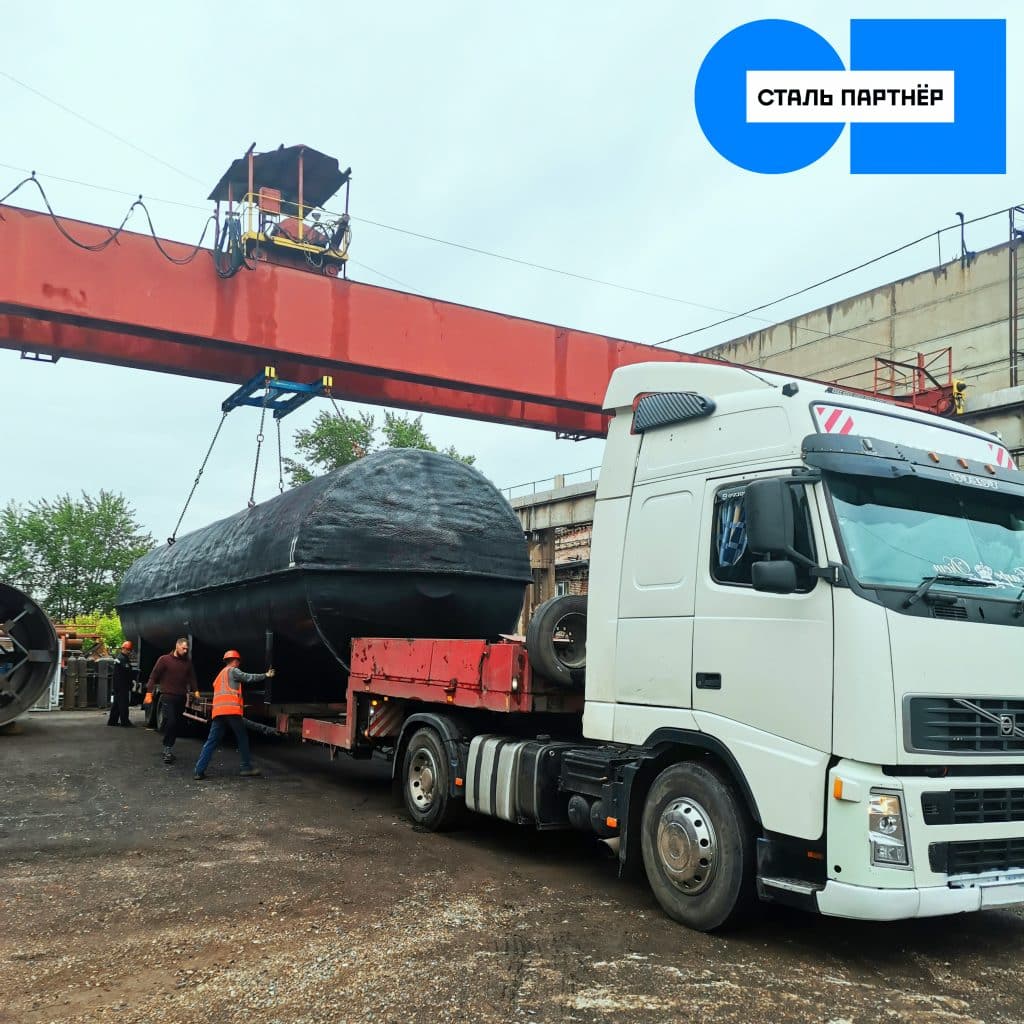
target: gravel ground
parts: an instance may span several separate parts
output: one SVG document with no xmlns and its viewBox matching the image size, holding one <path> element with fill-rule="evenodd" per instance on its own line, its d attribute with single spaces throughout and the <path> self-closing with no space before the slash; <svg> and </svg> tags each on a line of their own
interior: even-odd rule
<svg viewBox="0 0 1024 1024">
<path fill-rule="evenodd" d="M 391 800 L 389 766 L 381 762 L 329 761 L 322 749 L 266 740 L 254 750 L 263 778 L 239 779 L 235 751 L 220 751 L 204 784 L 190 780 L 199 741 L 180 740 L 178 764 L 164 768 L 155 735 L 142 729 L 107 729 L 97 711 L 30 715 L 14 735 L 0 735 L 0 1023 L 117 1021 L 123 1024 L 289 1024 L 480 1021 L 709 1022 L 1014 1022 L 1024 1020 L 1021 974 L 1024 916 L 1010 910 L 884 926 L 835 921 L 772 908 L 741 932 L 719 937 L 688 932 L 663 917 L 643 883 L 620 881 L 606 848 L 581 836 L 535 832 L 481 820 L 459 833 L 438 836 L 414 830 Z"/>
</svg>

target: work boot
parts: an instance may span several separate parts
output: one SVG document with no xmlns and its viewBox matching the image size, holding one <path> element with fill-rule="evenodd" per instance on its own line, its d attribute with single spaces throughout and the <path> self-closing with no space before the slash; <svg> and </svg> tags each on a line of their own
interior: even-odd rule
<svg viewBox="0 0 1024 1024">
<path fill-rule="evenodd" d="M 163 762 L 166 766 L 174 763 L 176 759 L 171 749 L 165 747 L 163 753 Z"/>
<path fill-rule="evenodd" d="M 245 777 L 256 777 L 261 776 L 261 770 L 251 767 L 242 769 L 239 773 L 240 776 Z"/>
<path fill-rule="evenodd" d="M 196 781 L 202 781 L 206 779 L 205 773 L 195 772 L 192 778 Z"/>
</svg>

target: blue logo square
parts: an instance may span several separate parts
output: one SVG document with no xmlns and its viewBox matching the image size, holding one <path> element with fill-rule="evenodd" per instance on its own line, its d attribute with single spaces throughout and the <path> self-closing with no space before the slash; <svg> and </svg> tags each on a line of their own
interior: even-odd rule
<svg viewBox="0 0 1024 1024">
<path fill-rule="evenodd" d="M 1004 20 L 852 20 L 851 25 L 851 70 L 952 70 L 954 74 L 954 122 L 937 124 L 850 124 L 850 171 L 855 174 L 900 173 L 924 173 L 935 174 L 1006 173 L 1006 32 Z"/>
</svg>

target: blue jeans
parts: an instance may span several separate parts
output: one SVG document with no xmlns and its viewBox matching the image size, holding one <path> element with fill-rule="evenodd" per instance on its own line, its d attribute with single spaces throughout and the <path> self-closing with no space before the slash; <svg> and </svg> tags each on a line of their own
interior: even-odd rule
<svg viewBox="0 0 1024 1024">
<path fill-rule="evenodd" d="M 204 774 L 214 752 L 219 745 L 226 732 L 230 729 L 236 740 L 241 760 L 241 770 L 247 770 L 251 768 L 250 750 L 247 732 L 240 715 L 221 715 L 213 719 L 208 737 L 203 747 L 195 768 L 196 774 Z"/>
</svg>

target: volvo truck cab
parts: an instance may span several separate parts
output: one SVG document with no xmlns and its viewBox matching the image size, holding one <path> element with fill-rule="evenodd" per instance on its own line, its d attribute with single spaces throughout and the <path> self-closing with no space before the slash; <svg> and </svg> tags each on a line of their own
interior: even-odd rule
<svg viewBox="0 0 1024 1024">
<path fill-rule="evenodd" d="M 615 371 L 605 401 L 613 417 L 597 492 L 590 574 L 584 736 L 627 758 L 609 767 L 617 788 L 623 859 L 641 859 L 655 893 L 668 914 L 696 927 L 717 927 L 739 911 L 752 894 L 838 916 L 882 920 L 942 914 L 1024 902 L 1024 597 L 1024 482 L 999 439 L 963 425 L 818 384 L 726 365 L 636 365 Z"/>
</svg>

